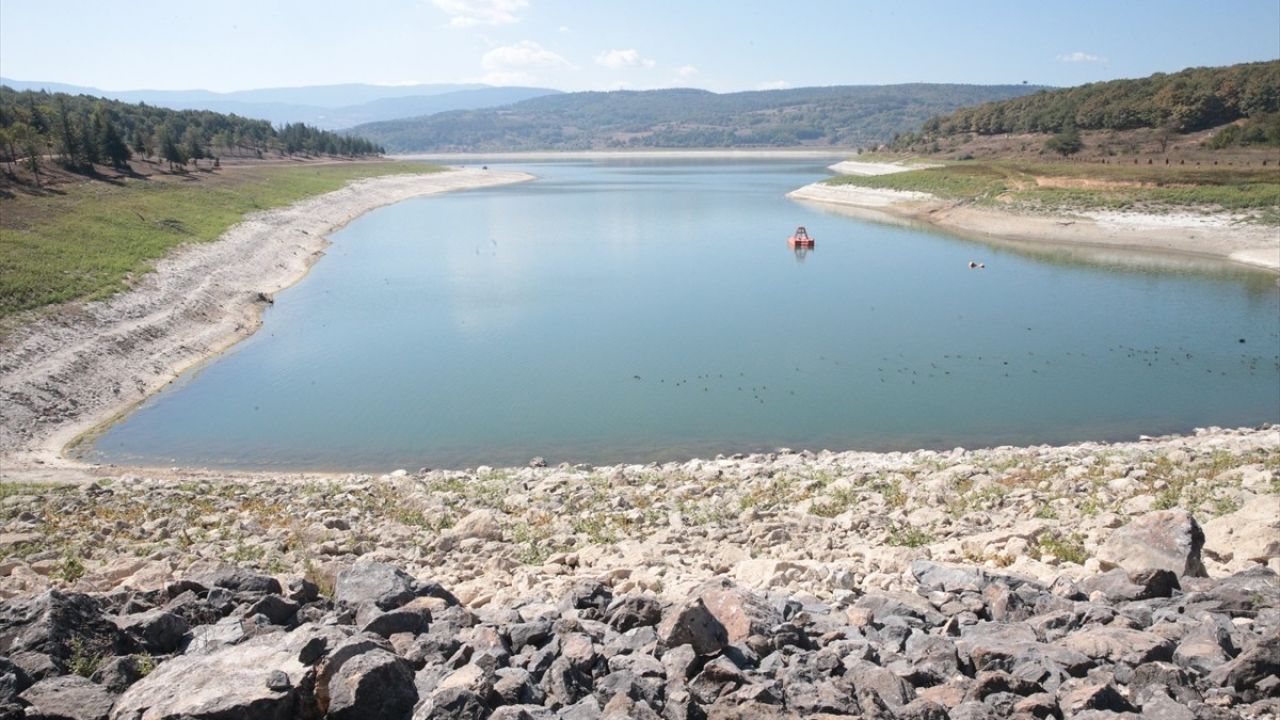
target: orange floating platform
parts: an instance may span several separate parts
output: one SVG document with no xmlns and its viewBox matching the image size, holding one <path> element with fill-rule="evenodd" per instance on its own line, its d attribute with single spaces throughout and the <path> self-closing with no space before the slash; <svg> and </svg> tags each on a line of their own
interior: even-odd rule
<svg viewBox="0 0 1280 720">
<path fill-rule="evenodd" d="M 804 247 L 811 248 L 815 246 L 815 239 L 809 235 L 805 227 L 800 225 L 796 230 L 791 237 L 788 238 L 788 244 L 791 248 Z"/>
</svg>

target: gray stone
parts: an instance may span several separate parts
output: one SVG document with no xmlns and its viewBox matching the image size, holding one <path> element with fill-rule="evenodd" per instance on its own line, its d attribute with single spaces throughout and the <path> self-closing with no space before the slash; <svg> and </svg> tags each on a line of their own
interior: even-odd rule
<svg viewBox="0 0 1280 720">
<path fill-rule="evenodd" d="M 1169 639 L 1147 632 L 1112 626 L 1093 626 L 1073 633 L 1056 644 L 1062 647 L 1078 652 L 1091 658 L 1135 666 L 1148 662 L 1172 660 L 1174 643 Z"/>
<path fill-rule="evenodd" d="M 39 717 L 49 720 L 106 720 L 114 702 L 115 698 L 102 687 L 77 674 L 41 680 L 24 691 L 18 696 L 33 707 Z"/>
<path fill-rule="evenodd" d="M 619 632 L 625 632 L 637 627 L 658 625 L 662 616 L 660 603 L 654 598 L 640 595 L 626 595 L 614 599 L 605 611 L 604 620 L 615 630 Z"/>
<path fill-rule="evenodd" d="M 275 633 L 251 638 L 238 645 L 218 647 L 204 654 L 178 656 L 159 664 L 154 671 L 131 686 L 117 701 L 111 713 L 112 720 L 173 720 L 180 718 L 216 720 L 234 717 L 240 720 L 276 720 L 305 707 L 308 698 L 295 690 L 311 670 L 298 661 L 299 650 L 317 632 L 310 625 L 290 633 Z M 274 690 L 268 687 L 268 679 L 278 670 L 294 680 L 294 686 L 283 690 Z"/>
<path fill-rule="evenodd" d="M 455 687 L 446 689 L 434 695 L 421 705 L 412 714 L 413 720 L 484 720 L 489 717 L 490 710 L 476 694 L 462 687 Z"/>
<path fill-rule="evenodd" d="M 335 586 L 334 600 L 348 607 L 357 608 L 366 605 L 373 605 L 384 611 L 397 608 L 418 596 L 414 578 L 398 568 L 388 564 L 372 562 L 360 562 L 338 573 Z"/>
<path fill-rule="evenodd" d="M 126 654 L 135 650 L 137 646 L 104 616 L 101 601 L 88 595 L 77 593 L 67 593 L 54 589 L 31 597 L 10 599 L 0 604 L 0 653 L 6 655 L 33 680 L 65 672 L 67 662 L 74 656 L 110 656 Z"/>
<path fill-rule="evenodd" d="M 711 613 L 700 597 L 676 605 L 668 609 L 657 629 L 659 641 L 668 648 L 688 644 L 700 655 L 708 655 L 719 651 L 729 644 L 726 629 Z"/>
<path fill-rule="evenodd" d="M 279 581 L 272 577 L 230 564 L 224 564 L 192 577 L 190 580 L 207 588 L 222 588 L 235 593 L 267 594 L 271 593 L 280 594 L 282 590 Z"/>
<path fill-rule="evenodd" d="M 328 704 L 326 717 L 335 720 L 406 720 L 412 716 L 418 697 L 413 671 L 405 660 L 385 650 L 377 649 L 356 656 L 345 662 L 328 680 Z"/>
<path fill-rule="evenodd" d="M 157 609 L 150 611 L 112 618 L 112 621 L 146 651 L 153 654 L 166 654 L 177 651 L 190 627 L 185 619 L 169 611 Z"/>
<path fill-rule="evenodd" d="M 1200 554 L 1204 543 L 1204 532 L 1189 512 L 1175 509 L 1147 513 L 1113 532 L 1095 556 L 1106 567 L 1119 566 L 1130 572 L 1158 569 L 1170 570 L 1180 576 L 1203 577 L 1207 576 Z"/>
<path fill-rule="evenodd" d="M 981 569 L 972 567 L 950 567 L 924 560 L 916 560 L 911 565 L 910 571 L 921 587 L 927 590 L 938 590 L 946 592 L 981 592 L 986 583 L 986 575 Z"/>
</svg>

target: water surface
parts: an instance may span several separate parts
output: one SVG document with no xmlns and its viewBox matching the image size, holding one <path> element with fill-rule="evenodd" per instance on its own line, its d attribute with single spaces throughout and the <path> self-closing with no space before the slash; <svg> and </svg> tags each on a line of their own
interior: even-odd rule
<svg viewBox="0 0 1280 720">
<path fill-rule="evenodd" d="M 270 468 L 369 469 L 521 464 L 531 457 L 594 463 L 664 460 L 770 448 L 898 449 L 1098 440 L 1280 420 L 1280 292 L 1272 275 L 1198 264 L 1146 270 L 1127 261 L 1082 261 L 1077 253 L 1023 253 L 917 229 L 868 223 L 785 199 L 785 192 L 827 175 L 822 162 L 809 160 L 695 161 L 616 160 L 518 165 L 541 179 L 520 185 L 421 198 L 368 213 L 333 236 L 333 245 L 304 281 L 277 296 L 260 332 L 153 397 L 85 450 L 86 458 L 105 462 Z M 797 257 L 784 240 L 801 223 L 818 239 L 815 251 Z M 985 271 L 966 268 L 971 258 L 986 263 Z"/>
</svg>

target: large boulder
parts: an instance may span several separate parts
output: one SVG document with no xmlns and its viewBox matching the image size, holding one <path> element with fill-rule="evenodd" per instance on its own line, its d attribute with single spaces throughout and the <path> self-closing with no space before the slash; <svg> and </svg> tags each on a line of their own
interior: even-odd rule
<svg viewBox="0 0 1280 720">
<path fill-rule="evenodd" d="M 280 582 L 273 577 L 231 564 L 223 563 L 204 568 L 194 574 L 188 579 L 207 588 L 222 588 L 235 593 L 257 594 L 282 593 Z"/>
<path fill-rule="evenodd" d="M 1246 503 L 1236 512 L 1221 516 L 1206 523 L 1203 528 L 1205 537 L 1204 552 L 1206 556 L 1223 563 L 1238 561 L 1266 564 L 1271 558 L 1280 557 L 1280 495 L 1257 496 Z"/>
<path fill-rule="evenodd" d="M 708 655 L 719 651 L 729 644 L 728 635 L 725 627 L 710 611 L 701 598 L 695 597 L 668 608 L 657 628 L 657 634 L 660 642 L 668 649 L 688 643 L 698 655 Z"/>
<path fill-rule="evenodd" d="M 1148 513 L 1114 531 L 1095 556 L 1105 568 L 1121 567 L 1132 573 L 1160 569 L 1171 570 L 1180 576 L 1203 577 L 1208 576 L 1200 556 L 1205 540 L 1204 532 L 1191 514 L 1184 510 L 1176 509 Z"/>
<path fill-rule="evenodd" d="M 714 581 L 702 588 L 699 596 L 708 611 L 724 628 L 729 642 L 733 644 L 743 643 L 751 636 L 767 636 L 771 628 L 783 621 L 782 614 L 771 604 L 755 593 L 726 581 Z"/>
<path fill-rule="evenodd" d="M 361 654 L 345 662 L 328 681 L 329 703 L 327 717 L 333 720 L 407 720 L 412 716 L 418 697 L 413 671 L 405 660 L 389 652 L 379 649 Z"/>
<path fill-rule="evenodd" d="M 118 700 L 110 715 L 111 720 L 219 720 L 233 717 L 242 720 L 278 720 L 315 711 L 313 695 L 305 690 L 313 683 L 314 671 L 299 659 L 300 650 L 322 632 L 313 626 L 305 626 L 292 633 L 273 633 L 254 637 L 241 644 L 221 647 L 206 654 L 179 656 L 162 663 L 146 677 L 131 686 Z"/>
<path fill-rule="evenodd" d="M 111 621 L 104 617 L 102 601 L 88 595 L 50 590 L 32 597 L 11 599 L 0 604 L 0 655 L 8 656 L 35 680 L 65 672 L 73 659 L 126 654 L 137 648 Z"/>
<path fill-rule="evenodd" d="M 21 699 L 30 705 L 36 717 L 63 720 L 106 720 L 114 702 L 115 698 L 102 687 L 78 675 L 43 679 L 20 694 Z"/>
</svg>

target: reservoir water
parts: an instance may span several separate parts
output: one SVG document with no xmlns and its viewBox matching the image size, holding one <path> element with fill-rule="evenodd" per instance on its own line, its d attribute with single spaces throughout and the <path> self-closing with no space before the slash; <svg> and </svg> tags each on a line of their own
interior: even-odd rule
<svg viewBox="0 0 1280 720">
<path fill-rule="evenodd" d="M 1274 276 L 1227 267 L 1001 247 L 918 229 L 865 222 L 784 198 L 787 191 L 829 175 L 823 161 L 793 160 L 734 161 L 633 160 L 518 164 L 540 179 L 520 185 L 419 198 L 369 213 L 333 235 L 333 244 L 304 280 L 278 295 L 258 333 L 171 385 L 82 448 L 82 458 L 99 462 L 251 468 L 368 469 L 524 464 L 529 458 L 588 463 L 640 462 L 779 448 L 897 449 L 1106 440 L 1280 420 L 1280 292 Z M 818 239 L 816 249 L 801 257 L 784 240 L 801 223 Z"/>
</svg>

